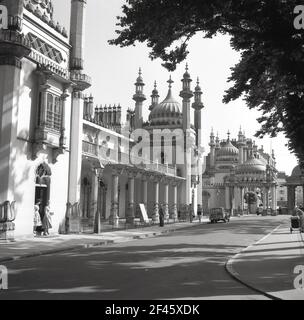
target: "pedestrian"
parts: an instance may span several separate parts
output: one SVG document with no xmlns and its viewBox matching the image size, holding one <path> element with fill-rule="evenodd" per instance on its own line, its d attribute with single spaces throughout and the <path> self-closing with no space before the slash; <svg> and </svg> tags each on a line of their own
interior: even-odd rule
<svg viewBox="0 0 304 320">
<path fill-rule="evenodd" d="M 202 206 L 200 205 L 198 205 L 197 215 L 198 215 L 199 222 L 201 223 L 202 217 Z"/>
<path fill-rule="evenodd" d="M 190 223 L 194 222 L 193 221 L 194 215 L 193 206 L 191 203 L 189 206 L 189 211 Z"/>
<path fill-rule="evenodd" d="M 164 227 L 164 212 L 162 206 L 162 204 L 159 209 L 159 217 L 160 227 Z"/>
<path fill-rule="evenodd" d="M 296 208 L 295 210 L 297 215 L 299 218 L 300 222 L 300 226 L 301 232 L 304 232 L 304 213 L 300 208 Z"/>
<path fill-rule="evenodd" d="M 41 236 L 42 230 L 42 224 L 40 214 L 40 202 L 38 201 L 34 207 L 34 232 L 36 236 Z"/>
<path fill-rule="evenodd" d="M 53 228 L 52 227 L 51 221 L 52 219 L 52 213 L 50 211 L 50 203 L 48 200 L 47 204 L 44 209 L 44 215 L 42 221 L 43 235 L 47 236 L 48 234 L 49 236 L 49 229 Z"/>
</svg>

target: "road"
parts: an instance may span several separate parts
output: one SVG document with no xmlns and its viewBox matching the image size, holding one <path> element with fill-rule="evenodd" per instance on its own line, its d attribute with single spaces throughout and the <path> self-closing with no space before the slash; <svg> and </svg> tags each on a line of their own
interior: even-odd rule
<svg viewBox="0 0 304 320">
<path fill-rule="evenodd" d="M 199 225 L 155 238 L 150 238 L 103 247 L 79 250 L 32 258 L 6 263 L 9 273 L 9 290 L 0 292 L 0 299 L 71 299 L 134 300 L 175 299 L 238 299 L 242 300 L 255 299 L 267 299 L 236 281 L 225 271 L 225 262 L 233 255 L 273 230 L 286 218 L 278 217 L 245 217 L 241 219 L 236 219 L 227 224 L 221 223 L 217 224 Z"/>
</svg>

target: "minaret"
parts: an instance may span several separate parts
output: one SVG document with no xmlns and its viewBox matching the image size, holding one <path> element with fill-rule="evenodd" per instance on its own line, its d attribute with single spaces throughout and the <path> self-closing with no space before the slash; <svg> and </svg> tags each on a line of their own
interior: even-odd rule
<svg viewBox="0 0 304 320">
<path fill-rule="evenodd" d="M 212 127 L 212 129 L 210 137 L 210 144 L 209 142 L 210 150 L 210 167 L 211 169 L 215 167 L 215 149 L 216 145 L 214 132 Z"/>
<path fill-rule="evenodd" d="M 192 203 L 192 162 L 191 156 L 192 150 L 192 143 L 190 125 L 190 120 L 191 98 L 193 97 L 193 93 L 191 90 L 191 84 L 192 80 L 188 71 L 188 63 L 186 66 L 186 71 L 183 76 L 182 83 L 182 91 L 180 92 L 180 96 L 183 100 L 183 112 L 182 110 L 183 118 L 183 129 L 185 137 L 184 156 L 185 162 L 183 170 L 183 176 L 186 180 L 183 186 L 182 193 L 184 197 L 183 199 L 183 203 L 188 206 Z"/>
<path fill-rule="evenodd" d="M 70 43 L 71 47 L 70 64 L 71 79 L 75 84 L 73 88 L 72 98 L 71 117 L 70 146 L 69 180 L 68 204 L 77 208 L 80 201 L 81 177 L 82 153 L 83 111 L 84 104 L 83 103 L 83 91 L 91 86 L 91 79 L 83 73 L 84 65 L 84 47 L 85 25 L 85 14 L 86 0 L 71 0 Z M 92 98 L 88 100 L 88 104 L 92 102 Z"/>
<path fill-rule="evenodd" d="M 215 146 L 215 151 L 220 149 L 221 148 L 220 143 L 219 134 L 217 131 L 217 136 L 215 141 L 216 145 Z"/>
<path fill-rule="evenodd" d="M 242 129 L 240 126 L 240 130 L 238 136 L 238 140 L 237 144 L 239 151 L 239 164 L 243 164 L 244 162 L 244 149 L 246 145 L 244 138 L 243 131 L 242 133 Z"/>
<path fill-rule="evenodd" d="M 151 106 L 149 108 L 150 111 L 152 111 L 156 105 L 157 106 L 159 103 L 159 96 L 160 98 L 157 88 L 157 84 L 155 80 L 154 86 L 154 90 L 152 91 L 151 100 Z"/>
<path fill-rule="evenodd" d="M 202 145 L 202 140 L 201 133 L 202 125 L 201 112 L 204 107 L 203 103 L 202 102 L 202 92 L 201 88 L 199 84 L 199 77 L 197 80 L 197 86 L 196 86 L 194 95 L 195 101 L 192 105 L 192 107 L 195 111 L 195 118 L 194 116 L 195 121 L 196 139 L 196 144 L 199 149 Z"/>
<path fill-rule="evenodd" d="M 140 67 L 139 71 L 139 75 L 137 79 L 135 84 L 136 90 L 134 97 L 133 95 L 133 99 L 136 103 L 135 108 L 135 129 L 142 128 L 143 122 L 143 118 L 142 113 L 143 103 L 146 99 L 146 97 L 143 92 L 144 87 L 145 85 L 143 81 L 141 69 Z"/>
<path fill-rule="evenodd" d="M 190 101 L 193 96 L 193 92 L 191 90 L 191 84 L 192 80 L 188 71 L 188 64 L 186 64 L 186 71 L 184 75 L 182 81 L 182 91 L 180 92 L 180 96 L 183 100 L 183 130 L 186 131 L 190 129 Z"/>
<path fill-rule="evenodd" d="M 84 66 L 84 52 L 85 20 L 85 14 L 86 0 L 71 0 L 71 14 L 70 19 L 71 17 L 70 26 L 70 42 L 72 46 L 71 51 L 71 56 L 70 65 L 72 70 L 83 70 Z"/>
</svg>

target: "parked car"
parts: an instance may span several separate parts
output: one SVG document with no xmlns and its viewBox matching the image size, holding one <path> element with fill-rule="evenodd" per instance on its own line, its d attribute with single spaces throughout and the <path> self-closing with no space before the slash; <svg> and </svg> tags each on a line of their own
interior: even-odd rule
<svg viewBox="0 0 304 320">
<path fill-rule="evenodd" d="M 222 221 L 226 223 L 230 221 L 230 214 L 226 212 L 224 208 L 213 208 L 215 209 L 210 209 L 210 212 L 209 219 L 211 223 L 216 223 L 220 221 Z"/>
</svg>

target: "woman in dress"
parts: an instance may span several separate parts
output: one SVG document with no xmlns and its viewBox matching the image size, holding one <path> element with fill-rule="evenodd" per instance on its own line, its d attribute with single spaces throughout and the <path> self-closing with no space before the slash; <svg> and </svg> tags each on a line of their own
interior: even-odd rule
<svg viewBox="0 0 304 320">
<path fill-rule="evenodd" d="M 40 202 L 37 202 L 35 206 L 34 207 L 34 232 L 36 235 L 37 236 L 41 236 L 42 230 L 42 224 L 39 209 L 40 211 Z"/>
<path fill-rule="evenodd" d="M 45 205 L 44 214 L 44 216 L 42 222 L 43 231 L 45 232 L 42 234 L 46 236 L 49 235 L 49 229 L 51 229 L 52 228 L 51 219 L 50 204 L 48 200 L 46 207 Z"/>
</svg>

